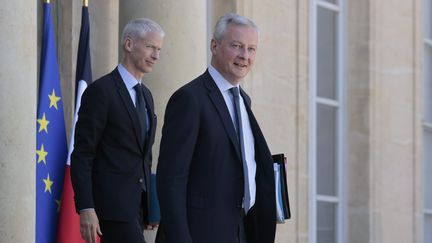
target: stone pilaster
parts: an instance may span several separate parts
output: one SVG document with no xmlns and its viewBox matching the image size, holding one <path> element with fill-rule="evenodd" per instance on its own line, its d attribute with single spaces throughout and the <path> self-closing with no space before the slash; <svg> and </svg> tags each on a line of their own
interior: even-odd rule
<svg viewBox="0 0 432 243">
<path fill-rule="evenodd" d="M 180 1 L 162 0 L 156 1 L 144 0 L 122 0 L 120 6 L 120 17 L 119 32 L 121 33 L 126 23 L 131 19 L 141 17 L 149 18 L 160 24 L 166 33 L 160 59 L 154 68 L 153 72 L 144 76 L 144 82 L 152 92 L 155 103 L 155 110 L 158 117 L 158 124 L 153 152 L 153 171 L 156 167 L 157 161 L 165 108 L 169 98 L 176 89 L 204 72 L 207 65 L 207 56 L 209 45 L 207 38 L 207 14 L 206 1 L 198 0 L 188 0 Z M 146 231 L 146 238 L 150 243 L 154 239 L 155 231 Z"/>
<path fill-rule="evenodd" d="M 416 135 L 421 124 L 419 103 L 421 95 L 418 61 L 422 57 L 417 53 L 418 47 L 422 41 L 420 36 L 421 28 L 418 18 L 421 14 L 421 1 L 417 0 L 406 1 L 402 0 L 380 1 L 370 1 L 370 91 L 370 148 L 370 179 L 371 195 L 370 242 L 374 243 L 407 242 L 419 242 L 416 233 L 421 226 L 416 218 L 419 209 L 417 203 L 422 195 L 418 191 L 416 176 L 420 176 L 418 169 L 420 165 L 417 145 L 422 142 Z"/>
<path fill-rule="evenodd" d="M 1 208 L 0 213 L 0 242 L 34 242 L 35 232 L 35 150 L 37 87 L 38 78 L 37 65 L 37 2 L 32 0 L 18 0 L 14 1 L 3 1 L 0 7 L 0 15 L 2 19 L 0 26 L 4 37 L 0 39 L 0 45 L 2 49 L 0 59 L 0 88 L 1 92 L 0 101 L 0 201 Z"/>
</svg>

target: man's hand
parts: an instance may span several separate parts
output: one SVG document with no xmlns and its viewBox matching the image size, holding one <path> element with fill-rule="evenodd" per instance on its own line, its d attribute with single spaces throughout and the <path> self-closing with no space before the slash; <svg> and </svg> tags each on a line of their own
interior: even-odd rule
<svg viewBox="0 0 432 243">
<path fill-rule="evenodd" d="M 97 234 L 102 235 L 102 233 L 100 229 L 98 218 L 96 214 L 94 209 L 85 209 L 80 212 L 80 231 L 82 239 L 83 239 L 88 243 L 96 243 L 97 241 Z"/>
<path fill-rule="evenodd" d="M 159 224 L 149 224 L 145 226 L 145 229 L 148 230 L 154 230 L 158 228 Z"/>
</svg>

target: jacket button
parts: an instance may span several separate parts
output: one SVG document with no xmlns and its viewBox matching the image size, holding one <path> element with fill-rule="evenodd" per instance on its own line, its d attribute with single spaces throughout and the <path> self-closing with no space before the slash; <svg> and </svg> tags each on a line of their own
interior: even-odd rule
<svg viewBox="0 0 432 243">
<path fill-rule="evenodd" d="M 143 179 L 141 178 L 139 178 L 139 183 L 143 183 Z"/>
</svg>

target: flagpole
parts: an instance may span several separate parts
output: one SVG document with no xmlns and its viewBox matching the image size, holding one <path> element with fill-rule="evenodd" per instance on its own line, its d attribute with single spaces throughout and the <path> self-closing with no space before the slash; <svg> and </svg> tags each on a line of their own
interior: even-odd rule
<svg viewBox="0 0 432 243">
<path fill-rule="evenodd" d="M 88 0 L 83 0 L 83 6 L 88 7 Z M 49 1 L 50 0 L 48 0 L 48 1 Z"/>
</svg>

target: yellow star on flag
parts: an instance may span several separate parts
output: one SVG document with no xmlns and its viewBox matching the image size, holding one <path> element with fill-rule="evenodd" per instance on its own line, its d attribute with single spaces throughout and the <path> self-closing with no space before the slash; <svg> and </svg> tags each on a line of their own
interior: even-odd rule
<svg viewBox="0 0 432 243">
<path fill-rule="evenodd" d="M 55 95 L 55 91 L 54 88 L 51 94 L 52 95 L 48 95 L 50 100 L 50 104 L 49 107 L 50 109 L 53 105 L 57 111 L 58 108 L 57 103 L 61 98 Z"/>
<path fill-rule="evenodd" d="M 51 187 L 54 182 L 50 180 L 49 173 L 46 179 L 43 179 L 43 180 L 45 184 L 45 188 L 44 192 L 50 191 L 49 192 L 51 195 Z"/>
<path fill-rule="evenodd" d="M 47 120 L 46 119 L 45 113 L 43 113 L 43 117 L 41 119 L 37 119 L 37 123 L 38 122 L 40 126 L 38 132 L 45 131 L 48 135 L 48 127 L 47 127 L 50 122 Z"/>
<path fill-rule="evenodd" d="M 39 156 L 38 159 L 37 163 L 40 163 L 42 160 L 46 166 L 46 157 L 48 154 L 48 152 L 44 150 L 44 146 L 42 143 L 40 150 L 36 150 L 37 155 Z"/>
</svg>

